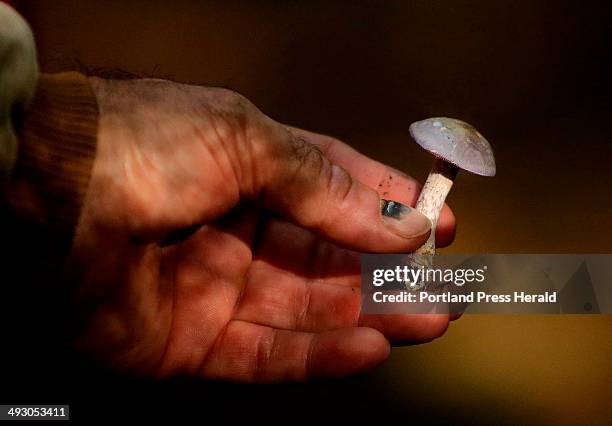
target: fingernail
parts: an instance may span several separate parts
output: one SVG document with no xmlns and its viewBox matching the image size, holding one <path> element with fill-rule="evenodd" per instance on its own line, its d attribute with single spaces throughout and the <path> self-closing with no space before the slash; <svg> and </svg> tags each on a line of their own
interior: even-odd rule
<svg viewBox="0 0 612 426">
<path fill-rule="evenodd" d="M 409 238 L 418 236 L 423 234 L 430 230 L 431 224 L 428 218 L 416 210 L 410 207 L 395 201 L 381 199 L 381 211 L 383 223 L 393 232 L 403 237 Z"/>
</svg>

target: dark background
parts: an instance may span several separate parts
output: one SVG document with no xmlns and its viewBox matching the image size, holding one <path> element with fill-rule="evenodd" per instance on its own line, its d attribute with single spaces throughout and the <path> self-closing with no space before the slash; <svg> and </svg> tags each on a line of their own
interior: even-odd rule
<svg viewBox="0 0 612 426">
<path fill-rule="evenodd" d="M 34 28 L 42 70 L 49 72 L 75 68 L 75 64 L 123 70 L 187 82 L 228 87 L 241 92 L 276 120 L 339 137 L 366 154 L 424 180 L 430 160 L 407 135 L 410 122 L 426 117 L 443 115 L 461 118 L 477 126 L 494 146 L 499 174 L 494 179 L 461 174 L 448 201 L 458 218 L 457 240 L 446 252 L 611 253 L 612 243 L 610 184 L 612 180 L 611 8 L 608 1 L 500 1 L 474 0 L 404 1 L 118 1 L 55 0 L 21 2 L 21 11 Z M 60 352 L 38 347 L 38 352 L 2 363 L 6 370 L 21 378 L 11 389 L 12 401 L 72 403 L 73 418 L 112 417 L 111 403 L 124 415 L 191 416 L 203 423 L 207 415 L 222 415 L 229 424 L 239 420 L 303 423 L 314 419 L 317 423 L 427 420 L 436 422 L 572 424 L 612 422 L 611 316 L 467 316 L 452 324 L 445 336 L 429 345 L 394 349 L 389 361 L 372 373 L 342 381 L 280 386 L 244 386 L 179 379 L 162 383 L 125 379 L 91 367 Z"/>
</svg>

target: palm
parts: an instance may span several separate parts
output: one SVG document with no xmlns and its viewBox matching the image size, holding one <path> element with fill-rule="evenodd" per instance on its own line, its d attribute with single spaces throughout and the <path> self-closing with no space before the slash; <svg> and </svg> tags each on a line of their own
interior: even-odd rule
<svg viewBox="0 0 612 426">
<path fill-rule="evenodd" d="M 119 251 L 115 241 L 98 262 L 119 265 L 112 268 L 101 268 L 80 291 L 84 306 L 96 305 L 96 309 L 87 313 L 85 332 L 78 342 L 88 350 L 104 356 L 104 360 L 123 370 L 145 374 L 155 373 L 162 376 L 179 373 L 228 378 L 260 380 L 303 379 L 308 374 L 307 359 L 292 359 L 299 368 L 287 370 L 288 377 L 270 377 L 265 364 L 268 354 L 250 346 L 262 343 L 262 339 L 306 356 L 309 352 L 302 350 L 318 332 L 357 325 L 359 315 L 358 260 L 356 253 L 341 249 L 318 239 L 310 232 L 275 218 L 263 218 L 261 209 L 244 205 L 215 223 L 201 228 L 182 242 L 164 247 L 126 242 Z"/>
<path fill-rule="evenodd" d="M 122 300 L 111 300 L 95 312 L 103 312 L 102 317 L 89 320 L 99 323 L 111 322 L 132 333 L 129 338 L 117 339 L 126 333 L 99 333 L 106 328 L 90 327 L 96 333 L 87 335 L 84 342 L 107 348 L 116 348 L 104 359 L 128 371 L 161 376 L 184 374 L 206 377 L 256 381 L 301 380 L 318 374 L 311 371 L 311 348 L 324 331 L 327 336 L 320 346 L 340 346 L 344 343 L 370 345 L 373 351 L 381 351 L 380 342 L 370 336 L 357 336 L 352 331 L 360 322 L 373 325 L 390 335 L 408 336 L 417 341 L 445 327 L 445 318 L 432 322 L 431 318 L 405 316 L 360 318 L 358 254 L 320 240 L 310 232 L 277 218 L 262 218 L 262 209 L 243 206 L 213 224 L 201 228 L 182 242 L 166 247 L 132 247 L 129 259 L 139 259 L 118 269 L 129 272 L 121 277 L 98 277 L 101 281 L 118 283 L 129 288 L 121 291 Z M 344 374 L 341 366 L 334 362 L 333 347 L 326 360 L 327 368 L 324 375 Z M 349 365 L 364 362 L 361 351 L 355 351 L 352 358 L 341 360 Z M 291 365 L 280 369 L 270 357 L 280 357 Z M 130 294 L 135 299 L 125 300 L 125 294 Z"/>
<path fill-rule="evenodd" d="M 172 319 L 144 325 L 157 328 L 143 331 L 142 336 L 152 336 L 152 341 L 141 340 L 139 344 L 156 350 L 148 353 L 150 366 L 155 366 L 159 375 L 182 373 L 216 377 L 259 380 L 302 379 L 308 374 L 307 359 L 294 359 L 295 364 L 304 368 L 289 369 L 287 377 L 269 377 L 265 362 L 270 353 L 249 349 L 263 339 L 269 339 L 269 345 L 278 345 L 284 340 L 287 346 L 299 348 L 320 331 L 356 326 L 359 318 L 359 294 L 355 287 L 359 282 L 359 267 L 356 253 L 341 249 L 319 240 L 307 231 L 275 218 L 261 218 L 261 209 L 246 207 L 237 210 L 213 225 L 203 227 L 183 242 L 160 250 L 159 301 L 151 303 L 151 309 L 160 309 Z M 136 276 L 131 278 L 131 285 L 140 286 L 146 277 Z M 159 335 L 168 337 L 165 345 L 155 344 Z M 139 348 L 129 348 L 128 353 L 145 353 Z M 297 357 L 309 352 L 296 350 Z M 123 354 L 116 354 L 129 363 Z M 142 359 L 135 360 L 140 365 L 144 364 Z M 135 316 L 125 315 L 130 320 Z"/>
</svg>

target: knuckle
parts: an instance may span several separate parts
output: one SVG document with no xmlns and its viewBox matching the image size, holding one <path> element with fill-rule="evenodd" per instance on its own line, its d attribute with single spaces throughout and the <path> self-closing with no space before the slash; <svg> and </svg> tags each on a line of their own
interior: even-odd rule
<svg viewBox="0 0 612 426">
<path fill-rule="evenodd" d="M 258 113 L 259 111 L 251 101 L 243 95 L 233 90 L 222 88 L 206 89 L 210 90 L 213 96 L 216 107 L 235 115 L 240 116 L 249 116 L 247 115 Z"/>
<path fill-rule="evenodd" d="M 312 187 L 313 180 L 318 183 L 321 176 L 329 172 L 328 162 L 325 156 L 319 148 L 303 139 L 293 135 L 284 127 L 272 121 L 265 120 L 258 125 L 253 127 L 250 134 L 251 148 L 260 170 L 267 172 L 267 183 L 273 186 L 281 183 L 285 184 L 289 183 L 297 187 L 307 188 Z M 278 182 L 272 182 L 279 178 Z"/>
<path fill-rule="evenodd" d="M 338 215 L 345 211 L 343 207 L 353 187 L 353 180 L 349 173 L 341 167 L 330 162 L 326 162 L 319 172 L 323 185 L 321 193 L 321 204 L 322 208 L 318 209 L 318 213 L 313 219 L 313 225 L 317 227 L 324 227 L 328 224 L 335 223 L 338 219 Z"/>
<path fill-rule="evenodd" d="M 313 145 L 301 138 L 297 137 L 290 138 L 291 157 L 295 160 L 297 165 L 296 170 L 296 174 L 303 174 L 307 176 L 319 176 L 323 174 L 331 175 L 331 170 L 329 162 L 321 150 L 317 146 Z"/>
<path fill-rule="evenodd" d="M 293 151 L 294 156 L 303 163 L 305 163 L 310 160 L 314 160 L 315 162 L 319 162 L 324 156 L 321 150 L 316 146 L 310 143 L 301 137 L 297 136 L 293 136 L 289 139 L 290 141 L 290 145 Z"/>
<path fill-rule="evenodd" d="M 331 166 L 330 177 L 328 185 L 328 191 L 334 202 L 341 205 L 349 196 L 354 185 L 353 179 L 347 171 L 340 166 L 332 164 Z"/>
<path fill-rule="evenodd" d="M 201 111 L 211 120 L 207 127 L 213 129 L 216 133 L 216 137 L 224 142 L 230 142 L 235 140 L 244 138 L 261 113 L 246 97 L 234 91 L 228 89 L 220 88 L 197 87 L 199 95 L 196 98 L 196 110 Z"/>
<path fill-rule="evenodd" d="M 234 91 L 222 88 L 205 88 L 203 93 L 202 106 L 206 113 L 208 120 L 205 127 L 201 132 L 210 138 L 228 162 L 228 175 L 233 176 L 242 194 L 249 197 L 257 193 L 261 185 L 260 166 L 265 159 L 266 153 L 269 149 L 268 143 L 269 133 L 263 125 L 263 114 L 244 96 Z"/>
</svg>

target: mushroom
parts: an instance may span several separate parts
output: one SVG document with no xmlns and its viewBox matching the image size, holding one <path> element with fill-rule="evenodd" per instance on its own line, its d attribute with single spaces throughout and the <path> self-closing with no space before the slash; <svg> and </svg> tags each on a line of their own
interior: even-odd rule
<svg viewBox="0 0 612 426">
<path fill-rule="evenodd" d="M 448 194 L 459 169 L 485 176 L 495 176 L 496 168 L 493 152 L 489 143 L 473 126 L 461 120 L 443 117 L 437 117 L 415 122 L 409 128 L 410 134 L 418 144 L 434 156 L 434 160 L 432 168 L 417 201 L 416 209 L 431 220 L 431 235 L 425 244 L 414 253 L 418 254 L 431 255 L 435 254 L 435 231 L 441 209 Z"/>
</svg>

